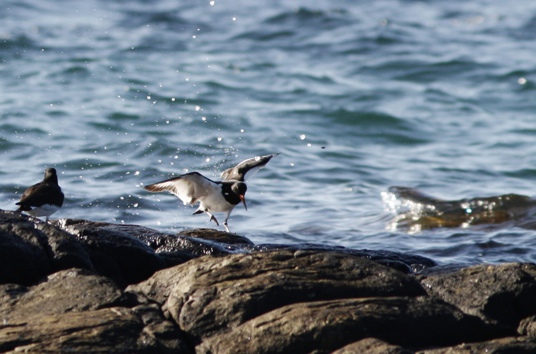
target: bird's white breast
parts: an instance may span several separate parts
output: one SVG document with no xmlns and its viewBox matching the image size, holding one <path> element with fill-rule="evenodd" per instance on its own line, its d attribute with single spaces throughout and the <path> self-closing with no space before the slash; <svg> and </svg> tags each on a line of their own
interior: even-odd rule
<svg viewBox="0 0 536 354">
<path fill-rule="evenodd" d="M 218 191 L 218 193 L 213 193 L 206 196 L 200 199 L 200 206 L 202 210 L 207 209 L 213 212 L 226 212 L 235 206 L 226 201 L 222 193 Z"/>
<path fill-rule="evenodd" d="M 35 217 L 39 217 L 43 216 L 47 217 L 51 215 L 57 211 L 60 207 L 53 205 L 47 204 L 45 204 L 40 207 L 35 207 L 31 210 L 30 211 L 26 211 L 24 212 Z"/>
</svg>

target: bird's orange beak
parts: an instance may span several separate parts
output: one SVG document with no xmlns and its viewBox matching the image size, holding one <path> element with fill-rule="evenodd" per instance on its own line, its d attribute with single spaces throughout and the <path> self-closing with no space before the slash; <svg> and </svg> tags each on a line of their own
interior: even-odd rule
<svg viewBox="0 0 536 354">
<path fill-rule="evenodd" d="M 246 195 L 243 194 L 239 195 L 239 196 L 247 212 L 247 208 L 245 196 Z"/>
</svg>

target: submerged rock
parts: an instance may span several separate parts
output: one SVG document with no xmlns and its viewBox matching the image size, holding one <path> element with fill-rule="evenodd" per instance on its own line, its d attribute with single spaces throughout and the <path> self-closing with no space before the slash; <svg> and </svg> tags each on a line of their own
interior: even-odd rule
<svg viewBox="0 0 536 354">
<path fill-rule="evenodd" d="M 390 209 L 397 214 L 391 224 L 391 228 L 418 231 L 441 227 L 463 227 L 486 224 L 499 224 L 507 222 L 512 222 L 517 226 L 534 229 L 536 224 L 536 200 L 527 196 L 511 194 L 489 197 L 480 197 L 456 200 L 444 200 L 426 195 L 421 192 L 411 188 L 394 186 L 389 188 L 388 192 L 382 194 L 384 201 Z"/>
</svg>

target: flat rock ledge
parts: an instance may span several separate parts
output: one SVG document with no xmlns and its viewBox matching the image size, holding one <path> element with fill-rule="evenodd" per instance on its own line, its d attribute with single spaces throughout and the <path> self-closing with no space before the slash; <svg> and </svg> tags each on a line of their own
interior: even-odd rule
<svg viewBox="0 0 536 354">
<path fill-rule="evenodd" d="M 0 352 L 157 353 L 345 353 L 536 353 L 536 265 L 525 263 L 490 265 L 439 267 L 431 260 L 420 256 L 386 251 L 356 250 L 312 244 L 294 245 L 255 245 L 245 237 L 209 229 L 186 230 L 176 234 L 168 234 L 137 225 L 123 225 L 83 220 L 63 219 L 48 223 L 9 211 L 0 211 Z"/>
</svg>

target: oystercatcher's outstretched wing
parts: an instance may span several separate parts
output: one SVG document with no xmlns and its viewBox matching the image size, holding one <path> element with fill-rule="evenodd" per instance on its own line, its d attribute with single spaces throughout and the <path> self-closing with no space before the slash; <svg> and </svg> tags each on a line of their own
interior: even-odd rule
<svg viewBox="0 0 536 354">
<path fill-rule="evenodd" d="M 221 173 L 221 178 L 224 180 L 235 180 L 244 182 L 247 178 L 252 176 L 254 174 L 260 169 L 266 166 L 267 163 L 275 156 L 279 155 L 279 153 L 259 157 L 259 156 L 245 160 L 240 163 L 234 167 L 228 169 Z"/>
<path fill-rule="evenodd" d="M 194 204 L 200 200 L 220 189 L 220 184 L 209 179 L 197 172 L 192 172 L 180 176 L 145 186 L 145 189 L 151 192 L 160 192 L 167 191 L 177 196 L 185 204 Z"/>
</svg>

